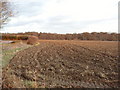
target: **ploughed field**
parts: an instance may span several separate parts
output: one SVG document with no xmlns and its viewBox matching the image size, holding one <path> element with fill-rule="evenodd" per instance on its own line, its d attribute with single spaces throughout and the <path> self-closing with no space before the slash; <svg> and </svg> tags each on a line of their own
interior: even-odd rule
<svg viewBox="0 0 120 90">
<path fill-rule="evenodd" d="M 114 87 L 118 87 L 118 42 L 112 41 L 63 41 L 55 40 L 57 41 L 41 40 L 39 45 L 36 45 L 32 47 L 28 48 L 17 53 L 10 61 L 8 65 L 3 70 L 3 87 L 13 88 L 17 87 L 36 88 L 45 88 L 43 87 L 52 88 L 56 87 L 69 88 L 73 87 L 76 88 L 103 88 Z"/>
</svg>

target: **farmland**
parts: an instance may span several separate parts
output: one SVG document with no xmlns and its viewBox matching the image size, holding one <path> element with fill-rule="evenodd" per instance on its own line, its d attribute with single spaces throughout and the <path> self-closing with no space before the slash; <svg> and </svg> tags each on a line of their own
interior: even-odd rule
<svg viewBox="0 0 120 90">
<path fill-rule="evenodd" d="M 46 88 L 44 87 L 51 88 L 59 87 L 66 88 L 72 88 L 70 87 L 79 88 L 103 88 L 114 87 L 118 87 L 118 58 L 118 42 L 116 41 L 92 41 L 68 40 L 39 40 L 40 44 L 29 47 L 27 49 L 21 50 L 14 55 L 7 65 L 3 69 L 3 87 L 12 88 L 20 87 L 31 88 Z"/>
</svg>

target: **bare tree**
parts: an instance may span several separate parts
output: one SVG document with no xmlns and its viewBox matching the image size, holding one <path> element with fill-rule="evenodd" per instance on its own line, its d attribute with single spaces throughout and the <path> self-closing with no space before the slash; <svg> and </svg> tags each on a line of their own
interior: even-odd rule
<svg viewBox="0 0 120 90">
<path fill-rule="evenodd" d="M 13 11 L 11 7 L 11 2 L 4 0 L 5 1 L 1 0 L 0 1 L 0 28 L 2 28 L 2 25 L 6 23 L 7 23 L 9 17 L 13 16 Z"/>
</svg>

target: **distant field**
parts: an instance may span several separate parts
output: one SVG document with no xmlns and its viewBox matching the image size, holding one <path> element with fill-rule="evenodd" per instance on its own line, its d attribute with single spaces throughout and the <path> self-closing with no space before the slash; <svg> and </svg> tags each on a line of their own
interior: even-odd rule
<svg viewBox="0 0 120 90">
<path fill-rule="evenodd" d="M 114 41 L 75 41 L 69 40 L 71 41 L 63 40 L 40 40 L 40 44 L 38 45 L 33 46 L 29 48 L 16 53 L 16 54 L 10 61 L 8 66 L 4 68 L 3 73 L 3 87 L 21 87 L 36 88 L 49 87 L 47 88 L 61 87 L 65 88 L 66 87 L 70 88 L 71 87 L 82 87 L 93 88 L 100 87 L 98 88 L 111 87 L 118 87 L 118 65 L 117 67 L 118 59 L 118 42 Z"/>
</svg>

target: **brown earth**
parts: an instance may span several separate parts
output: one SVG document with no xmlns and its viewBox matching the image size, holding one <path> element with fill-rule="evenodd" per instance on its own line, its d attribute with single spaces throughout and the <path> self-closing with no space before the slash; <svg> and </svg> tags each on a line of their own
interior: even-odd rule
<svg viewBox="0 0 120 90">
<path fill-rule="evenodd" d="M 10 62 L 8 66 L 3 70 L 3 87 L 13 88 L 14 87 L 27 87 L 27 88 L 31 87 L 38 88 L 42 87 L 53 88 L 57 87 L 68 88 L 74 87 L 75 88 L 103 88 L 114 87 L 118 87 L 118 58 L 118 43 L 113 41 L 109 42 L 101 41 L 49 41 L 41 40 L 39 45 L 34 46 L 24 50 L 17 53 Z M 31 86 L 24 84 L 29 82 L 35 82 L 31 84 L 33 85 Z M 16 84 L 17 81 L 20 84 Z"/>
</svg>

